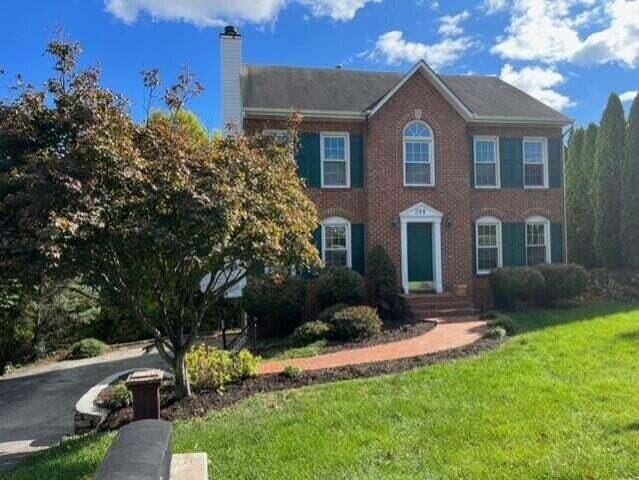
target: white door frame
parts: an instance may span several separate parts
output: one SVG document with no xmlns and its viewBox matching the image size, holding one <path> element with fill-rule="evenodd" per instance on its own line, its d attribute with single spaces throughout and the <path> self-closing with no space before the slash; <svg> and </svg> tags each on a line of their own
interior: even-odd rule
<svg viewBox="0 0 639 480">
<path fill-rule="evenodd" d="M 407 226 L 410 223 L 432 223 L 433 269 L 434 286 L 437 293 L 443 293 L 441 229 L 443 214 L 425 203 L 421 202 L 400 213 L 401 233 L 401 265 L 402 287 L 405 294 L 409 294 L 408 263 Z"/>
</svg>

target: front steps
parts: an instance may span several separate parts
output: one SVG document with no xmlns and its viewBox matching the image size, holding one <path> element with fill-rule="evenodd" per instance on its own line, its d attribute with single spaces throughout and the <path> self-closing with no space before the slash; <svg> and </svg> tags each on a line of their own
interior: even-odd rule
<svg viewBox="0 0 639 480">
<path fill-rule="evenodd" d="M 412 293 L 404 296 L 414 316 L 419 319 L 447 318 L 448 319 L 469 317 L 478 315 L 480 312 L 474 305 L 470 296 L 458 296 L 452 293 L 444 293 L 440 294 L 428 293 Z"/>
</svg>

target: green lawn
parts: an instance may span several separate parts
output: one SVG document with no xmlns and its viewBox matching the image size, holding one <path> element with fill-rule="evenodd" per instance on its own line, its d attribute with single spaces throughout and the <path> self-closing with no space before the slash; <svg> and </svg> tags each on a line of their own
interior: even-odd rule
<svg viewBox="0 0 639 480">
<path fill-rule="evenodd" d="M 551 478 L 572 479 L 626 479 L 639 477 L 639 306 L 616 305 L 520 314 L 514 318 L 523 332 L 496 351 L 478 357 L 385 377 L 328 385 L 256 397 L 226 411 L 214 413 L 206 419 L 176 424 L 174 439 L 176 452 L 207 451 L 210 459 L 210 479 L 497 479 Z M 29 459 L 10 477 L 17 480 L 39 478 L 72 480 L 91 473 L 111 438 L 92 437 Z"/>
</svg>

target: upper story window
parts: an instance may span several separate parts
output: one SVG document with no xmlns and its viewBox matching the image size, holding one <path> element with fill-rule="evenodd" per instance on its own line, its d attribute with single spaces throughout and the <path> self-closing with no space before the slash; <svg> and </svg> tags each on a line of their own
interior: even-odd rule
<svg viewBox="0 0 639 480">
<path fill-rule="evenodd" d="M 550 222 L 546 219 L 542 217 L 531 217 L 526 222 L 526 245 L 527 265 L 532 266 L 545 263 L 551 263 L 550 240 Z"/>
<path fill-rule="evenodd" d="M 434 186 L 434 140 L 432 130 L 426 123 L 419 121 L 412 121 L 404 128 L 403 135 L 404 177 L 404 186 Z"/>
<path fill-rule="evenodd" d="M 474 137 L 474 169 L 475 179 L 474 183 L 476 188 L 500 188 L 500 182 L 499 156 L 498 141 L 496 137 Z"/>
<path fill-rule="evenodd" d="M 503 265 L 502 242 L 502 234 L 501 221 L 493 217 L 483 217 L 476 221 L 475 227 L 476 229 L 476 258 L 477 264 L 476 269 L 478 274 L 487 274 Z"/>
<path fill-rule="evenodd" d="M 548 158 L 547 139 L 543 138 L 525 138 L 523 141 L 524 187 L 529 188 L 548 188 Z"/>
<path fill-rule="evenodd" d="M 349 133 L 321 133 L 321 171 L 322 187 L 342 188 L 346 188 L 350 187 L 350 156 Z"/>
<path fill-rule="evenodd" d="M 288 142 L 289 138 L 289 131 L 282 129 L 267 129 L 263 131 L 263 135 L 273 137 L 275 141 L 278 145 L 284 145 Z"/>
<path fill-rule="evenodd" d="M 338 266 L 351 268 L 351 225 L 349 221 L 340 217 L 332 217 L 322 221 L 322 258 L 326 266 Z"/>
</svg>

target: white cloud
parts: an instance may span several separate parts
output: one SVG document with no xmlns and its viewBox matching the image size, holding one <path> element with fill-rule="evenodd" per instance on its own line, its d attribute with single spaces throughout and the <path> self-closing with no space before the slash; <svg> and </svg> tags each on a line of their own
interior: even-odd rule
<svg viewBox="0 0 639 480">
<path fill-rule="evenodd" d="M 632 102 L 639 93 L 639 91 L 635 90 L 633 91 L 628 91 L 623 93 L 619 95 L 620 100 L 624 103 Z"/>
<path fill-rule="evenodd" d="M 403 37 L 403 31 L 390 31 L 381 35 L 376 42 L 375 47 L 370 51 L 366 53 L 367 58 L 382 60 L 390 65 L 394 65 L 406 62 L 414 63 L 423 58 L 432 68 L 437 69 L 454 62 L 461 56 L 463 52 L 475 44 L 469 37 L 447 38 L 438 43 L 430 44 L 406 41 Z"/>
<path fill-rule="evenodd" d="M 146 13 L 157 19 L 171 21 L 182 21 L 205 27 L 212 26 L 222 26 L 229 23 L 243 23 L 266 24 L 276 20 L 280 12 L 291 0 L 148 0 L 105 0 L 106 10 L 127 24 L 135 23 L 141 13 Z M 383 0 L 295 0 L 307 7 L 314 16 L 318 17 L 327 16 L 336 21 L 348 21 L 353 19 L 358 10 L 364 7 L 368 3 L 377 3 Z"/>
<path fill-rule="evenodd" d="M 441 24 L 438 31 L 441 35 L 448 36 L 458 36 L 463 34 L 464 32 L 463 28 L 461 27 L 461 23 L 469 18 L 470 13 L 466 10 L 454 16 L 448 15 L 444 16 L 440 18 Z"/>
<path fill-rule="evenodd" d="M 630 67 L 639 66 L 639 0 L 514 0 L 511 8 L 511 18 L 504 37 L 499 37 L 491 52 L 511 60 L 540 61 L 546 63 L 554 63 L 564 61 L 588 65 L 618 62 Z"/>
<path fill-rule="evenodd" d="M 555 91 L 553 88 L 565 83 L 565 78 L 553 68 L 531 67 L 529 66 L 517 71 L 509 64 L 505 64 L 500 73 L 500 78 L 505 81 L 524 91 L 535 98 L 555 109 L 560 111 L 577 104 L 570 99 L 570 98 Z"/>
<path fill-rule="evenodd" d="M 507 10 L 509 4 L 509 0 L 484 0 L 484 1 L 480 8 L 485 11 L 489 14 L 492 14 Z"/>
</svg>

